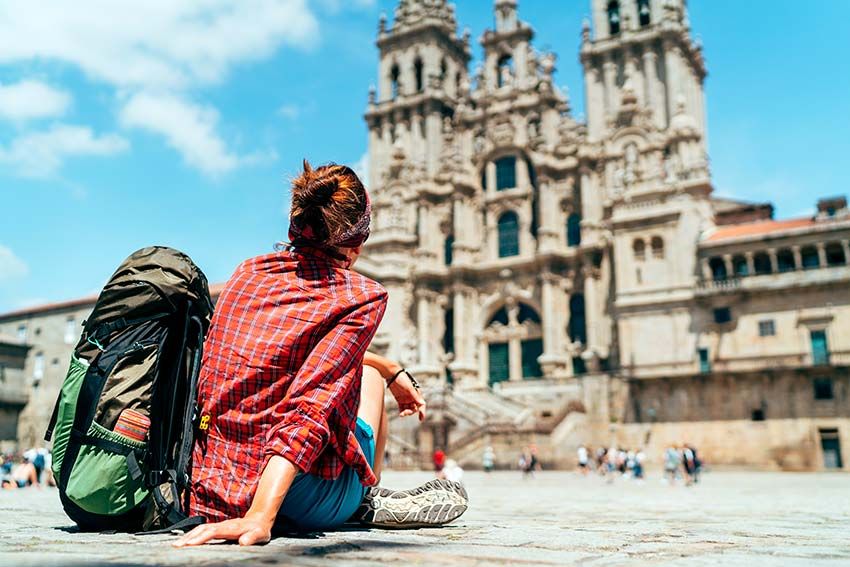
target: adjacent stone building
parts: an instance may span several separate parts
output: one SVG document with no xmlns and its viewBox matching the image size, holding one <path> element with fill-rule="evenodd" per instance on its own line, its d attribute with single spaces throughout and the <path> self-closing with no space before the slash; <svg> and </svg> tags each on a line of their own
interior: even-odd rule
<svg viewBox="0 0 850 567">
<path fill-rule="evenodd" d="M 593 19 L 582 26 L 580 56 L 584 70 L 586 121 L 573 118 L 568 97 L 553 84 L 556 56 L 533 48 L 534 29 L 520 18 L 516 0 L 495 0 L 495 29 L 483 32 L 481 65 L 470 74 L 470 34 L 458 35 L 454 10 L 443 0 L 400 0 L 391 24 L 382 17 L 378 33 L 378 86 L 369 93 L 367 112 L 374 231 L 356 268 L 385 284 L 391 301 L 372 349 L 403 362 L 427 387 L 430 416 L 423 426 L 396 419 L 390 445 L 395 465 L 424 463 L 438 446 L 468 466 L 479 465 L 484 447 L 494 446 L 500 466 L 511 466 L 523 446 L 535 443 L 545 464 L 570 467 L 579 443 L 643 447 L 655 459 L 669 443 L 695 443 L 707 463 L 787 469 L 850 468 L 850 215 L 845 198 L 822 199 L 813 217 L 775 221 L 772 205 L 717 198 L 713 191 L 706 149 L 705 66 L 700 46 L 692 40 L 685 0 L 591 0 Z M 32 383 L 18 429 L 21 444 L 35 444 L 47 421 L 78 325 L 93 303 L 91 299 L 0 315 L 0 333 L 16 335 L 30 348 L 25 373 Z"/>
</svg>

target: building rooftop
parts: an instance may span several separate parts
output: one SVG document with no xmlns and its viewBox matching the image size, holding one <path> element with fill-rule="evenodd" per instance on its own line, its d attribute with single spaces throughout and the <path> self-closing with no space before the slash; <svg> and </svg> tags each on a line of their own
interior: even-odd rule
<svg viewBox="0 0 850 567">
<path fill-rule="evenodd" d="M 53 311 L 57 311 L 82 307 L 93 306 L 100 294 L 93 294 L 86 296 L 66 301 L 46 303 L 4 313 L 0 313 L 0 320 L 17 319 L 24 317 Z M 210 294 L 215 301 L 223 289 L 225 284 L 224 282 L 209 285 Z M 0 342 L 4 342 L 2 336 L 0 336 Z"/>
<path fill-rule="evenodd" d="M 740 224 L 728 225 L 719 227 L 704 240 L 710 242 L 745 237 L 760 236 L 782 232 L 789 230 L 814 226 L 817 221 L 809 216 L 804 218 L 800 218 L 781 220 L 772 220 Z"/>
</svg>

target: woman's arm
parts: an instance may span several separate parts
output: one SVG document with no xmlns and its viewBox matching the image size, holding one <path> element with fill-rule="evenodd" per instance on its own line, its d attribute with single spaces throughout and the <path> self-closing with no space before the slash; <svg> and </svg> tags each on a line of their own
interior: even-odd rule
<svg viewBox="0 0 850 567">
<path fill-rule="evenodd" d="M 383 378 L 387 380 L 403 368 L 399 364 L 388 359 L 368 351 L 364 354 L 363 364 L 377 369 Z"/>
<path fill-rule="evenodd" d="M 296 467 L 288 460 L 279 456 L 272 456 L 262 474 L 250 508 L 244 517 L 211 524 L 198 526 L 175 542 L 174 547 L 202 545 L 212 540 L 238 540 L 240 545 L 254 545 L 266 543 L 270 540 L 272 528 L 283 500 L 297 473 Z"/>
</svg>

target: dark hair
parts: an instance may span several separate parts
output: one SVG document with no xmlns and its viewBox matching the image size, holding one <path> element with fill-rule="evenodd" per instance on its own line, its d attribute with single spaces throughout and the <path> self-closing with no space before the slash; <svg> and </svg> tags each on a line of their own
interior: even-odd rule
<svg viewBox="0 0 850 567">
<path fill-rule="evenodd" d="M 367 206 L 367 198 L 366 189 L 356 174 L 350 167 L 332 163 L 313 169 L 306 158 L 303 162 L 303 172 L 292 181 L 291 223 L 303 227 L 310 227 L 317 241 L 331 241 L 336 239 L 354 226 L 364 214 Z"/>
</svg>

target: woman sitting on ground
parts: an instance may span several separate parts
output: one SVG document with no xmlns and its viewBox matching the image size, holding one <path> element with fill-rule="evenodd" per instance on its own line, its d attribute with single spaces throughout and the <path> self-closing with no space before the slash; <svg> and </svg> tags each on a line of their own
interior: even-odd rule
<svg viewBox="0 0 850 567">
<path fill-rule="evenodd" d="M 353 520 L 380 527 L 413 527 L 445 524 L 466 511 L 466 493 L 459 484 L 436 480 L 416 489 L 402 492 L 373 488 L 379 482 L 388 430 L 383 398 L 387 386 L 398 403 L 400 415 L 425 417 L 426 405 L 413 378 L 395 363 L 366 352 L 386 308 L 387 292 L 381 285 L 351 270 L 369 233 L 371 208 L 367 192 L 355 173 L 346 166 L 328 165 L 313 170 L 305 160 L 303 173 L 293 182 L 288 249 L 245 261 L 236 271 L 220 294 L 207 340 L 199 382 L 200 432 L 194 449 L 190 504 L 191 512 L 213 522 L 197 527 L 174 544 L 178 546 L 202 544 L 214 539 L 237 540 L 242 546 L 268 542 L 273 527 L 303 530 L 329 530 Z"/>
</svg>

